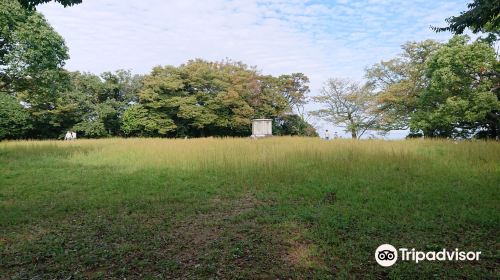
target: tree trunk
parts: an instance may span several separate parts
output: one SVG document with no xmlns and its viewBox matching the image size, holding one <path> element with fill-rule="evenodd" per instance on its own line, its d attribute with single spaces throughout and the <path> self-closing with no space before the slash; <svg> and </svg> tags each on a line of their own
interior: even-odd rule
<svg viewBox="0 0 500 280">
<path fill-rule="evenodd" d="M 351 133 L 352 139 L 357 139 L 357 131 L 355 129 L 351 129 Z"/>
<path fill-rule="evenodd" d="M 356 126 L 352 117 L 351 114 L 347 114 L 349 115 L 347 116 L 350 124 L 349 129 L 350 127 L 351 135 L 352 139 L 357 139 L 357 133 Z"/>
</svg>

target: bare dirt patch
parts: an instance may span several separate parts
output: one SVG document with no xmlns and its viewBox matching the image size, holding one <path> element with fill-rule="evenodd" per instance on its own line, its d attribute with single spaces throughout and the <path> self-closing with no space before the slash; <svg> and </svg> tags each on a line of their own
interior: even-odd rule
<svg viewBox="0 0 500 280">
<path fill-rule="evenodd" d="M 323 261 L 323 257 L 317 245 L 316 245 L 311 241 L 307 240 L 304 235 L 307 230 L 306 228 L 301 227 L 295 223 L 289 223 L 284 225 L 285 230 L 285 240 L 283 256 L 286 262 L 295 267 L 305 269 L 314 269 L 329 270 Z"/>
<path fill-rule="evenodd" d="M 229 201 L 218 198 L 211 199 L 211 204 L 215 210 L 209 213 L 203 213 L 192 216 L 173 225 L 171 230 L 168 236 L 172 246 L 175 251 L 179 261 L 184 268 L 196 268 L 200 267 L 204 257 L 209 253 L 210 249 L 226 235 L 232 233 L 238 227 L 238 223 L 233 220 L 239 215 L 252 210 L 258 203 L 254 196 L 246 195 L 234 201 Z M 235 240 L 245 238 L 241 235 L 234 235 Z"/>
<path fill-rule="evenodd" d="M 293 271 L 283 260 L 281 254 L 283 244 L 279 234 L 272 230 L 270 226 L 256 222 L 259 214 L 259 206 L 263 204 L 249 193 L 237 199 L 230 200 L 218 198 L 210 200 L 214 210 L 209 213 L 198 214 L 183 220 L 172 226 L 169 235 L 170 244 L 167 249 L 172 251 L 179 264 L 179 278 L 204 278 L 235 279 L 276 279 Z"/>
</svg>

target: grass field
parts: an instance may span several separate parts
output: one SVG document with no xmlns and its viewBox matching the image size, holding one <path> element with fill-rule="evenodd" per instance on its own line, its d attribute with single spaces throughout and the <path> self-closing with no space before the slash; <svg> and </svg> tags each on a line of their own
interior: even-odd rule
<svg viewBox="0 0 500 280">
<path fill-rule="evenodd" d="M 0 279 L 101 279 L 108 278 L 147 279 L 164 278 L 195 279 L 342 279 L 346 278 L 369 279 L 446 279 L 493 279 L 499 276 L 500 248 L 500 144 L 492 142 L 406 141 L 355 141 L 347 140 L 323 141 L 319 139 L 277 137 L 263 140 L 237 139 L 196 139 L 190 140 L 128 139 L 4 142 L 0 142 Z M 425 251 L 457 248 L 467 251 L 483 251 L 479 262 L 399 262 L 389 268 L 380 267 L 374 260 L 374 250 L 383 243 Z"/>
</svg>

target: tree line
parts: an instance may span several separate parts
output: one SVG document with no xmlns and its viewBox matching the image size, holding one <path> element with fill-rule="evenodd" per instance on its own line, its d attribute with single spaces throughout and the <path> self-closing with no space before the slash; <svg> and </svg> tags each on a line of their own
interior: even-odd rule
<svg viewBox="0 0 500 280">
<path fill-rule="evenodd" d="M 402 46 L 402 53 L 392 59 L 378 63 L 366 69 L 366 82 L 362 83 L 341 79 L 329 79 L 318 96 L 313 96 L 313 100 L 323 105 L 322 109 L 312 112 L 315 115 L 342 126 L 355 138 L 361 137 L 368 131 L 383 134 L 393 130 L 409 130 L 409 137 L 469 138 L 471 137 L 496 139 L 500 134 L 500 63 L 492 43 L 481 40 L 471 41 L 469 36 L 457 35 L 444 44 L 433 40 L 427 40 L 420 42 L 408 42 Z"/>
<path fill-rule="evenodd" d="M 441 43 L 434 40 L 426 40 L 419 42 L 408 42 L 402 46 L 402 52 L 392 59 L 378 63 L 367 68 L 365 72 L 365 83 L 335 78 L 329 79 L 318 96 L 313 97 L 313 101 L 323 104 L 323 108 L 311 113 L 343 127 L 355 138 L 359 138 L 369 131 L 384 134 L 392 130 L 409 130 L 408 137 L 477 138 L 498 139 L 500 135 L 500 68 L 499 55 L 494 48 L 500 37 L 500 2 L 496 0 L 473 0 L 460 15 L 446 18 L 447 27 L 430 27 L 437 32 L 451 31 L 455 36 L 446 43 Z M 470 37 L 462 35 L 468 29 L 478 37 L 473 42 Z"/>
<path fill-rule="evenodd" d="M 91 138 L 115 136 L 178 137 L 226 136 L 247 136 L 251 134 L 251 120 L 255 118 L 272 118 L 275 135 L 317 135 L 313 126 L 306 122 L 301 109 L 305 103 L 309 92 L 308 77 L 300 73 L 279 76 L 263 75 L 254 67 L 230 60 L 212 62 L 196 59 L 177 67 L 171 66 L 157 66 L 147 75 L 133 75 L 128 71 L 121 70 L 96 75 L 91 73 L 71 72 L 64 70 L 64 63 L 69 57 L 64 41 L 52 28 L 41 14 L 35 11 L 29 3 L 1 0 L 0 5 L 1 36 L 0 55 L 0 139 L 38 138 L 62 138 L 67 130 L 76 131 L 80 136 Z"/>
<path fill-rule="evenodd" d="M 37 5 L 51 0 L 0 0 L 0 139 L 43 138 L 62 138 L 67 130 L 77 131 L 80 136 L 91 138 L 115 136 L 130 137 L 193 137 L 216 136 L 249 136 L 252 118 L 272 118 L 274 134 L 317 136 L 316 130 L 307 121 L 309 116 L 319 118 L 337 126 L 341 126 L 356 139 L 371 133 L 383 134 L 396 129 L 410 130 L 409 137 L 498 138 L 500 131 L 500 63 L 494 47 L 500 33 L 500 3 L 489 0 L 474 0 L 460 16 L 447 18 L 448 27 L 432 27 L 436 32 L 449 31 L 458 34 L 445 43 L 429 40 L 405 43 L 399 55 L 366 68 L 364 83 L 340 78 L 329 79 L 318 94 L 310 97 L 309 78 L 301 72 L 278 76 L 264 75 L 255 68 L 239 62 L 229 60 L 214 62 L 197 59 L 178 66 L 157 66 L 148 75 L 134 75 L 129 71 L 122 70 L 97 74 L 65 71 L 64 65 L 69 56 L 64 40 L 35 9 Z M 322 107 L 306 114 L 304 107 L 309 100 Z M 459 35 L 468 29 L 483 36 L 473 41 L 467 36 Z M 77 5 L 82 0 L 55 0 L 65 6 Z"/>
</svg>

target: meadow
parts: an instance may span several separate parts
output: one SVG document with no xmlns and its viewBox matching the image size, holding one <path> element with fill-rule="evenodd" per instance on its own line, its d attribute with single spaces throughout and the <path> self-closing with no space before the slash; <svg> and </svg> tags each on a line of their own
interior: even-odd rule
<svg viewBox="0 0 500 280">
<path fill-rule="evenodd" d="M 363 141 L 343 140 L 325 141 L 318 138 L 274 137 L 256 140 L 238 138 L 172 139 L 118 139 L 59 141 L 22 141 L 0 142 L 0 279 L 355 279 L 493 279 L 499 275 L 500 247 L 500 142 L 416 140 L 396 141 L 368 140 Z M 383 243 L 426 251 L 448 248 L 483 252 L 477 262 L 398 262 L 390 268 L 379 267 L 374 258 L 375 249 Z"/>
</svg>

